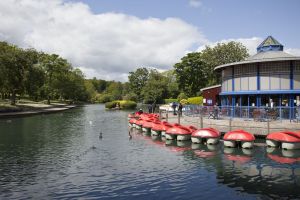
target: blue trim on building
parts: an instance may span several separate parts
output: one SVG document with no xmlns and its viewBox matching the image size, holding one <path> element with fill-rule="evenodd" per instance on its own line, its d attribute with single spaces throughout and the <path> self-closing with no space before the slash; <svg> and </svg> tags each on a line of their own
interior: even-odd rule
<svg viewBox="0 0 300 200">
<path fill-rule="evenodd" d="M 257 90 L 260 90 L 260 74 L 259 63 L 257 63 Z"/>
<path fill-rule="evenodd" d="M 294 70 L 293 61 L 290 61 L 290 89 L 293 90 L 294 88 L 294 76 L 293 73 L 294 75 Z"/>
<path fill-rule="evenodd" d="M 252 94 L 256 95 L 261 94 L 297 94 L 299 93 L 300 95 L 300 90 L 273 90 L 267 91 L 261 90 L 259 91 L 245 91 L 229 92 L 222 92 L 218 95 L 248 95 Z"/>
</svg>

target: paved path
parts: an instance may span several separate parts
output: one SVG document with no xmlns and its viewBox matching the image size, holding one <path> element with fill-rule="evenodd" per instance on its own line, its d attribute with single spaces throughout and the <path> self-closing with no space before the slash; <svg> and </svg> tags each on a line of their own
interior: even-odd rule
<svg viewBox="0 0 300 200">
<path fill-rule="evenodd" d="M 0 118 L 5 118 L 20 117 L 33 115 L 40 114 L 48 114 L 63 111 L 71 109 L 77 107 L 74 105 L 67 105 L 69 106 L 65 106 L 53 107 L 40 109 L 36 110 L 28 111 L 14 112 L 10 112 L 0 113 Z"/>
<path fill-rule="evenodd" d="M 216 120 L 214 119 L 208 119 L 207 117 L 203 117 L 201 123 L 201 118 L 198 116 L 192 117 L 194 116 L 185 116 L 185 115 L 180 118 L 180 124 L 187 125 L 192 125 L 198 128 L 205 127 L 212 127 L 223 132 L 227 132 L 231 130 L 242 129 L 254 134 L 255 135 L 265 137 L 269 133 L 279 131 L 287 130 L 300 132 L 300 121 L 299 123 L 292 121 L 287 120 L 277 121 L 263 122 L 236 118 L 232 120 L 228 118 L 224 118 Z M 178 116 L 170 113 L 168 115 L 168 121 L 174 123 L 178 123 Z M 165 114 L 162 115 L 165 117 Z"/>
</svg>

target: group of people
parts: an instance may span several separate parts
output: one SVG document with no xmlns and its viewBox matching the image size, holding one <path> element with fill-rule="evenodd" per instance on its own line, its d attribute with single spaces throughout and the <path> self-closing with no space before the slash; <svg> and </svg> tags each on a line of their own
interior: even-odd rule
<svg viewBox="0 0 300 200">
<path fill-rule="evenodd" d="M 154 113 L 156 108 L 156 103 L 154 102 L 153 104 L 149 104 L 148 107 L 148 113 Z M 177 115 L 176 108 L 177 108 L 177 104 L 176 102 L 172 102 L 170 106 L 173 108 L 173 114 L 176 115 Z M 182 114 L 182 111 L 183 107 L 182 103 L 179 103 L 178 106 L 178 113 L 181 117 Z M 140 114 L 144 113 L 143 112 L 142 108 L 141 110 L 140 108 L 138 112 L 136 113 Z"/>
<path fill-rule="evenodd" d="M 173 109 L 173 114 L 176 115 L 177 115 L 176 110 L 177 106 L 176 102 L 173 102 L 172 101 L 171 106 Z M 180 103 L 179 102 L 178 109 L 178 113 L 181 117 L 182 113 L 183 105 Z"/>
</svg>

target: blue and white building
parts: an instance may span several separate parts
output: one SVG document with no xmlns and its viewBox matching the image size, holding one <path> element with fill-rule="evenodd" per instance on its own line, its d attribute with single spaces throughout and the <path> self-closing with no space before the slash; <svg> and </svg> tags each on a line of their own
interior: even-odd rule
<svg viewBox="0 0 300 200">
<path fill-rule="evenodd" d="M 222 107 L 231 107 L 231 115 L 237 115 L 241 116 L 248 115 L 250 118 L 251 109 L 256 108 L 272 108 L 277 110 L 278 116 L 280 118 L 290 119 L 295 118 L 296 106 L 300 106 L 300 58 L 289 54 L 283 51 L 284 47 L 276 40 L 272 36 L 268 36 L 257 48 L 257 53 L 243 61 L 218 66 L 214 69 L 222 73 L 222 85 L 220 94 Z"/>
</svg>

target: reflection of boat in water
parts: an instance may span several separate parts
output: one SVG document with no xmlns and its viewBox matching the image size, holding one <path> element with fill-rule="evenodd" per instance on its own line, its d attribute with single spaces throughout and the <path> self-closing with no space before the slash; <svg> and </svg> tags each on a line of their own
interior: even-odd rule
<svg viewBox="0 0 300 200">
<path fill-rule="evenodd" d="M 299 165 L 295 163 L 291 164 L 283 164 L 285 160 L 277 160 L 278 158 L 282 159 L 283 150 L 275 148 L 270 149 L 266 149 L 262 147 L 258 147 L 254 149 L 256 150 L 250 149 L 252 152 L 251 156 L 245 155 L 245 152 L 242 152 L 243 149 L 226 148 L 226 153 L 224 147 L 224 159 L 222 159 L 222 164 L 218 168 L 218 173 L 217 178 L 219 182 L 238 191 L 246 192 L 249 194 L 255 194 L 257 198 L 266 199 L 299 199 L 300 197 L 299 189 L 300 185 L 300 172 Z M 261 156 L 266 152 L 269 159 Z"/>
<path fill-rule="evenodd" d="M 196 143 L 192 143 L 192 149 L 195 151 L 193 151 L 196 156 L 203 158 L 208 158 L 215 157 L 217 154 L 218 149 L 219 151 L 219 146 L 215 145 L 207 145 Z"/>
<path fill-rule="evenodd" d="M 165 142 L 166 146 L 169 149 L 174 152 L 183 152 L 191 149 L 191 142 L 189 141 L 182 141 L 170 140 L 166 140 Z"/>
<path fill-rule="evenodd" d="M 268 155 L 267 153 L 268 158 L 269 158 L 274 161 L 278 163 L 285 164 L 290 164 L 298 162 L 300 162 L 300 150 L 290 150 L 280 149 L 272 147 L 268 147 L 267 150 Z"/>
<path fill-rule="evenodd" d="M 243 130 L 235 130 L 226 133 L 223 138 L 224 140 L 224 146 L 229 147 L 236 147 L 240 146 L 243 148 L 252 148 L 254 143 L 255 138 L 253 134 L 250 133 Z"/>
<path fill-rule="evenodd" d="M 232 148 L 224 147 L 224 156 L 227 160 L 241 162 L 239 163 L 244 163 L 250 161 L 251 159 L 251 155 L 253 154 L 253 150 L 249 149 L 242 149 Z"/>
<path fill-rule="evenodd" d="M 289 131 L 283 131 L 279 132 L 276 132 L 268 134 L 266 141 L 267 145 L 271 147 L 280 147 L 283 149 L 300 149 L 300 133 L 293 132 Z"/>
</svg>

